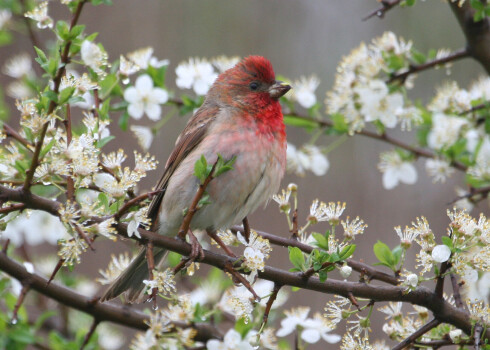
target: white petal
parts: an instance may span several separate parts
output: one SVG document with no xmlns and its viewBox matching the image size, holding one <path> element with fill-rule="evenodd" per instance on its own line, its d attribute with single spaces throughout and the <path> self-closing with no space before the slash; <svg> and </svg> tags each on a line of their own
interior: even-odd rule
<svg viewBox="0 0 490 350">
<path fill-rule="evenodd" d="M 301 334 L 301 339 L 302 339 L 306 342 L 311 344 L 314 343 L 318 342 L 320 338 L 320 333 L 318 330 L 314 329 L 305 329 Z"/>
<path fill-rule="evenodd" d="M 144 105 L 141 103 L 131 103 L 128 107 L 128 112 L 131 117 L 138 120 L 143 116 L 144 110 Z"/>
<path fill-rule="evenodd" d="M 396 170 L 389 168 L 391 169 L 387 169 L 383 175 L 383 187 L 388 190 L 395 188 L 398 184 L 399 181 Z"/>
<path fill-rule="evenodd" d="M 331 344 L 337 343 L 341 340 L 341 336 L 336 334 L 334 334 L 322 333 L 321 335 L 323 339 L 327 342 Z"/>
<path fill-rule="evenodd" d="M 156 121 L 160 119 L 161 113 L 161 109 L 160 105 L 156 104 L 147 104 L 145 108 L 145 111 L 147 115 L 151 120 Z"/>
<path fill-rule="evenodd" d="M 149 75 L 144 74 L 136 79 L 135 86 L 137 90 L 138 90 L 141 95 L 146 96 L 152 91 L 153 87 L 153 82 Z"/>
<path fill-rule="evenodd" d="M 159 104 L 163 104 L 167 102 L 168 100 L 168 92 L 165 90 L 161 88 L 154 88 L 151 93 L 149 97 L 151 101 Z"/>
<path fill-rule="evenodd" d="M 209 84 L 203 80 L 201 79 L 198 80 L 194 82 L 193 88 L 196 94 L 202 96 L 206 95 L 209 89 Z"/>
<path fill-rule="evenodd" d="M 132 103 L 138 102 L 141 100 L 141 96 L 138 91 L 135 87 L 131 86 L 132 87 L 127 88 L 124 93 L 124 98 L 127 102 Z"/>
<path fill-rule="evenodd" d="M 399 176 L 399 180 L 404 183 L 407 184 L 414 184 L 417 180 L 417 173 L 415 168 L 412 163 L 405 162 L 401 164 L 399 171 L 400 171 Z"/>
<path fill-rule="evenodd" d="M 311 165 L 310 163 L 311 171 L 317 176 L 321 176 L 325 175 L 329 168 L 329 162 L 327 158 L 322 154 L 320 153 L 316 153 L 318 154 L 314 154 L 311 158 Z"/>
</svg>

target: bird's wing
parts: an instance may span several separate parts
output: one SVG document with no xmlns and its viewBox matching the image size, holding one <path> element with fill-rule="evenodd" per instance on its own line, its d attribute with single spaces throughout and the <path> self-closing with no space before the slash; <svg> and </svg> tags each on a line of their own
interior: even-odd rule
<svg viewBox="0 0 490 350">
<path fill-rule="evenodd" d="M 149 206 L 148 215 L 152 222 L 152 230 L 156 229 L 158 218 L 158 212 L 170 178 L 185 157 L 199 144 L 206 134 L 210 124 L 216 117 L 216 116 L 219 111 L 219 106 L 211 106 L 207 105 L 200 108 L 188 123 L 186 127 L 179 136 L 176 142 L 176 144 L 169 158 L 166 163 L 164 172 L 155 189 L 155 191 L 159 191 L 153 198 L 153 199 Z"/>
</svg>

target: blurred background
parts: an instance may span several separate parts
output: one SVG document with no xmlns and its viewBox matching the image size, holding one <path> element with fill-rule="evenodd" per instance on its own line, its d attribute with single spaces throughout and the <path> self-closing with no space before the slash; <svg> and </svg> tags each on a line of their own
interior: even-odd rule
<svg viewBox="0 0 490 350">
<path fill-rule="evenodd" d="M 175 84 L 175 66 L 190 57 L 243 56 L 258 54 L 269 58 L 274 66 L 276 73 L 294 80 L 314 73 L 322 82 L 316 92 L 318 101 L 323 102 L 326 92 L 332 87 L 338 62 L 362 41 L 367 43 L 384 32 L 391 31 L 407 40 L 412 40 L 418 50 L 426 53 L 431 49 L 447 48 L 454 51 L 465 45 L 464 37 L 448 5 L 441 1 L 418 2 L 414 8 L 395 8 L 382 19 L 375 17 L 363 22 L 363 17 L 380 5 L 377 1 L 313 0 L 225 0 L 178 1 L 164 0 L 116 0 L 114 6 L 86 6 L 79 22 L 87 25 L 86 33 L 99 32 L 97 41 L 103 44 L 109 55 L 109 61 L 139 48 L 153 46 L 156 58 L 170 60 L 167 79 L 168 88 L 179 94 Z M 380 152 L 392 149 L 389 145 L 360 136 L 348 139 L 328 154 L 330 168 L 325 176 L 317 177 L 310 172 L 303 178 L 289 174 L 283 181 L 283 189 L 292 181 L 299 187 L 299 223 L 304 223 L 312 201 L 317 198 L 325 202 L 339 201 L 348 203 L 345 215 L 362 218 L 369 226 L 363 235 L 357 239 L 358 249 L 354 257 L 371 264 L 376 261 L 371 247 L 379 238 L 392 247 L 399 243 L 393 227 L 409 225 L 417 216 L 426 216 L 433 230 L 439 235 L 444 234 L 449 221 L 445 212 L 456 195 L 454 188 L 461 183 L 460 174 L 456 173 L 444 184 L 433 184 L 425 172 L 422 161 L 417 162 L 418 180 L 415 185 L 401 185 L 390 191 L 383 189 L 381 173 L 377 169 Z M 420 74 L 410 95 L 424 103 L 430 101 L 436 87 L 446 80 L 456 80 L 463 88 L 485 72 L 479 65 L 470 59 L 454 63 L 449 76 L 446 69 L 432 70 Z M 171 151 L 177 136 L 188 120 L 188 116 L 174 118 L 162 129 L 159 137 L 155 139 L 149 151 L 159 159 L 161 168 Z M 287 222 L 273 202 L 264 209 L 259 210 L 249 218 L 252 228 L 288 236 Z M 76 270 L 95 276 L 97 270 L 107 265 L 110 253 L 107 249 L 124 251 L 129 248 L 123 244 L 105 245 L 98 242 L 96 254 L 89 251 Z M 329 296 L 301 291 L 293 294 L 286 307 L 305 304 L 322 313 Z M 14 53 L 25 52 L 33 54 L 28 38 L 20 35 L 14 44 L 0 49 L 0 67 Z M 125 134 L 107 146 L 110 151 L 123 147 L 129 155 L 137 145 L 134 138 Z M 288 267 L 287 250 L 275 246 L 269 265 Z M 309 140 L 310 135 L 301 130 L 289 128 L 287 141 L 300 146 Z M 161 171 L 150 173 L 139 190 L 150 189 L 159 179 Z M 52 4 L 49 13 L 55 18 L 69 18 L 66 9 L 60 5 Z M 316 144 L 326 147 L 336 141 L 336 137 L 322 136 Z M 476 216 L 481 212 L 489 213 L 488 202 L 483 202 L 472 212 Z M 373 322 L 374 338 L 386 338 L 380 331 L 381 322 Z M 310 349 L 336 349 L 339 345 L 327 345 L 321 341 Z M 414 135 L 396 131 L 392 133 L 409 143 Z M 11 106 L 11 123 L 17 118 L 12 99 L 8 99 Z M 54 247 L 45 247 L 29 253 L 53 252 Z M 41 40 L 52 40 L 49 32 L 45 31 L 40 34 Z M 115 124 L 110 131 L 116 135 L 122 134 Z M 6 76 L 0 76 L 2 85 L 9 81 Z M 335 332 L 343 335 L 344 325 Z M 319 224 L 315 229 L 321 232 L 324 228 Z M 414 261 L 415 250 L 408 260 Z"/>
</svg>

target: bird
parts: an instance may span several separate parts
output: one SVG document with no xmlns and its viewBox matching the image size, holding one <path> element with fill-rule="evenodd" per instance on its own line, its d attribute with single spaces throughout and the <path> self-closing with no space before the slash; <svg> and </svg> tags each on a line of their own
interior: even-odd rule
<svg viewBox="0 0 490 350">
<path fill-rule="evenodd" d="M 202 105 L 189 120 L 186 126 L 177 139 L 175 146 L 166 163 L 162 176 L 155 189 L 156 194 L 150 203 L 148 215 L 152 222 L 151 230 L 166 236 L 173 237 L 177 235 L 183 219 L 183 212 L 188 209 L 195 195 L 200 183 L 193 170 L 197 160 L 204 156 L 209 164 L 215 164 L 219 153 L 223 159 L 235 158 L 233 169 L 220 175 L 211 181 L 206 189 L 210 203 L 202 207 L 194 214 L 190 226 L 191 230 L 198 229 L 214 232 L 219 229 L 225 229 L 242 222 L 247 216 L 269 200 L 278 190 L 286 169 L 286 133 L 283 115 L 279 99 L 291 89 L 290 85 L 275 79 L 272 63 L 264 57 L 251 55 L 244 58 L 233 67 L 220 74 L 209 89 Z M 149 275 L 145 249 L 142 249 L 126 269 L 116 279 L 102 297 L 101 301 L 111 300 L 124 292 L 128 303 L 143 301 L 144 281 Z M 155 247 L 153 251 L 155 266 L 161 264 L 167 252 L 164 248 Z"/>
</svg>

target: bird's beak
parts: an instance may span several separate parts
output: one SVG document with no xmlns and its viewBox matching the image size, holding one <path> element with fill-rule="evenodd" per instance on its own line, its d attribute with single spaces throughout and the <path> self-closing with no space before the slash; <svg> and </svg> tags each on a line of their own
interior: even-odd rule
<svg viewBox="0 0 490 350">
<path fill-rule="evenodd" d="M 268 91 L 270 95 L 273 99 L 278 99 L 288 92 L 292 87 L 288 84 L 284 82 L 280 81 L 275 81 L 273 85 L 271 85 Z"/>
</svg>

